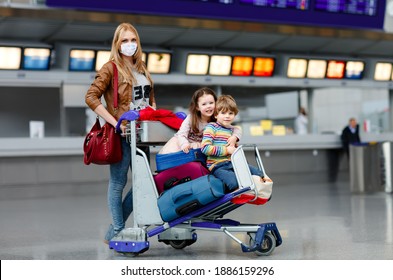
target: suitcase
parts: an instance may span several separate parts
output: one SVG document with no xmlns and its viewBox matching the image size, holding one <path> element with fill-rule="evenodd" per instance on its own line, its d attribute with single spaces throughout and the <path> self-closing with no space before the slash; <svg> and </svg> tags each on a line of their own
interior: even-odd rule
<svg viewBox="0 0 393 280">
<path fill-rule="evenodd" d="M 207 175 L 211 172 L 200 162 L 189 162 L 163 171 L 154 176 L 154 179 L 158 193 L 160 194 L 164 191 L 170 189 L 170 188 L 182 183 L 193 180 L 202 176 Z"/>
<path fill-rule="evenodd" d="M 205 175 L 194 180 L 176 186 L 162 193 L 157 202 L 160 212 L 163 221 L 168 222 L 196 210 L 213 201 L 225 195 L 225 187 L 222 181 L 212 175 Z"/>
<path fill-rule="evenodd" d="M 205 154 L 202 153 L 201 149 L 190 149 L 189 153 L 185 153 L 182 151 L 166 154 L 157 154 L 156 157 L 156 167 L 158 172 L 174 167 L 184 164 L 189 162 L 198 161 L 205 163 L 207 158 Z"/>
</svg>

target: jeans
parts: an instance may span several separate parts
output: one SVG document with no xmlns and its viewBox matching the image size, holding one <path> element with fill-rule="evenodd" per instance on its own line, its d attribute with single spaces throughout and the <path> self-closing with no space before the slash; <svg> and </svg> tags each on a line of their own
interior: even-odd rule
<svg viewBox="0 0 393 280">
<path fill-rule="evenodd" d="M 122 159 L 120 162 L 110 165 L 110 176 L 108 188 L 108 207 L 110 212 L 112 216 L 112 222 L 105 237 L 106 240 L 110 240 L 125 227 L 125 223 L 128 218 L 133 210 L 133 197 L 132 188 L 129 190 L 123 200 L 123 191 L 127 183 L 128 175 L 128 170 L 131 169 L 131 154 L 130 156 L 131 149 L 129 144 L 123 136 L 122 139 Z"/>
<path fill-rule="evenodd" d="M 110 224 L 104 240 L 109 241 L 122 230 L 125 228 L 125 224 L 128 218 L 133 211 L 133 192 L 131 187 L 123 199 L 123 191 L 127 184 L 128 174 L 128 170 L 132 168 L 131 163 L 131 149 L 129 143 L 127 143 L 126 138 L 122 137 L 121 146 L 122 144 L 122 159 L 120 162 L 110 165 L 110 176 L 108 188 L 108 207 L 112 217 L 112 224 Z M 150 155 L 149 146 L 142 146 L 144 147 L 139 147 L 146 155 L 149 161 Z"/>
<path fill-rule="evenodd" d="M 216 165 L 211 172 L 214 176 L 222 180 L 227 186 L 230 191 L 232 191 L 238 187 L 238 184 L 236 176 L 233 167 L 232 162 L 228 161 L 224 162 L 223 162 Z M 251 165 L 249 165 L 250 171 L 252 175 L 256 175 L 262 177 L 263 175 L 262 171 L 255 167 Z"/>
</svg>

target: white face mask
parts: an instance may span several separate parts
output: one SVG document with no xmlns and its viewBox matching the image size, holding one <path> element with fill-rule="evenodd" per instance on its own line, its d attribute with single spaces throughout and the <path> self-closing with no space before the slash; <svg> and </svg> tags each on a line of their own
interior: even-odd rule
<svg viewBox="0 0 393 280">
<path fill-rule="evenodd" d="M 127 56 L 133 56 L 135 53 L 137 49 L 137 43 L 133 42 L 129 42 L 131 43 L 123 43 L 121 46 L 121 53 Z"/>
</svg>

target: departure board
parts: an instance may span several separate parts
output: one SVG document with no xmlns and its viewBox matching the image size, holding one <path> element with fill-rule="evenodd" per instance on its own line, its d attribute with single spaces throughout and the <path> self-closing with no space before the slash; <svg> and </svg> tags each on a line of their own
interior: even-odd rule
<svg viewBox="0 0 393 280">
<path fill-rule="evenodd" d="M 309 8 L 309 1 L 311 0 L 239 0 L 240 4 L 241 3 L 257 6 L 268 7 L 275 7 L 279 8 L 292 9 L 305 10 Z"/>
<path fill-rule="evenodd" d="M 180 0 L 183 1 L 192 1 L 207 2 L 216 3 L 229 4 L 234 3 L 235 0 Z"/>
<path fill-rule="evenodd" d="M 315 10 L 322 11 L 332 12 L 337 13 L 342 13 L 373 16 L 377 15 L 377 10 L 378 0 L 315 0 Z"/>
<path fill-rule="evenodd" d="M 309 25 L 314 26 L 365 29 L 383 29 L 384 23 L 386 0 L 110 0 L 46 0 L 46 6 L 51 7 L 123 13 L 150 15 L 184 17 L 202 19 L 229 20 L 237 21 L 282 24 Z"/>
</svg>

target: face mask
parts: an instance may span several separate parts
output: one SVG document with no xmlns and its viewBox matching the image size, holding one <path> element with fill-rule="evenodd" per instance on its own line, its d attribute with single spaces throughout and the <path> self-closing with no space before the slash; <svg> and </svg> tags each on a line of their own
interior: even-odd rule
<svg viewBox="0 0 393 280">
<path fill-rule="evenodd" d="M 123 43 L 121 46 L 121 53 L 127 56 L 133 56 L 135 53 L 137 48 L 137 44 L 133 42 L 129 43 Z"/>
</svg>

